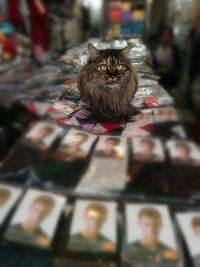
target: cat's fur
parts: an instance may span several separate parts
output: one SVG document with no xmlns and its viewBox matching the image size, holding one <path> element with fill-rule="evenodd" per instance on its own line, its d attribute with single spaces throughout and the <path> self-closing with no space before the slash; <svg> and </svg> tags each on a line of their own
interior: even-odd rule
<svg viewBox="0 0 200 267">
<path fill-rule="evenodd" d="M 78 88 L 81 94 L 89 105 L 89 108 L 95 118 L 106 121 L 107 120 L 117 120 L 122 119 L 128 114 L 130 109 L 128 105 L 137 90 L 138 86 L 138 80 L 137 75 L 128 58 L 130 50 L 133 46 L 129 45 L 123 49 L 113 49 L 99 50 L 90 43 L 88 44 L 89 54 L 89 58 L 88 62 L 81 70 L 77 80 L 78 84 Z M 123 71 L 118 71 L 117 68 L 118 64 L 123 66 Z M 102 65 L 106 65 L 107 69 L 106 71 L 101 71 Z"/>
</svg>

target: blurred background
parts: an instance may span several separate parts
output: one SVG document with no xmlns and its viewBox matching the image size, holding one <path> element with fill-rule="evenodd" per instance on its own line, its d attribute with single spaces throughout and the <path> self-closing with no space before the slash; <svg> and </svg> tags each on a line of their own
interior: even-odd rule
<svg viewBox="0 0 200 267">
<path fill-rule="evenodd" d="M 60 0 L 56 1 L 50 0 L 0 0 L 0 81 L 10 69 L 18 69 L 18 73 L 27 66 L 36 69 L 53 62 L 57 62 L 70 49 L 75 47 L 91 38 L 99 38 L 103 41 L 108 41 L 122 39 L 138 38 L 142 40 L 150 51 L 152 59 L 151 60 L 154 72 L 160 76 L 160 82 L 168 91 L 173 97 L 180 114 L 185 127 L 190 135 L 196 142 L 200 142 L 200 120 L 199 116 L 200 108 L 200 1 L 196 0 L 95 0 Z M 9 112 L 7 115 L 6 123 L 8 123 L 9 117 L 13 120 L 13 115 Z M 2 99 L 2 101 L 5 106 L 6 99 Z M 26 77 L 22 76 L 25 83 Z M 5 116 L 2 123 L 5 124 Z M 3 108 L 1 104 L 1 111 Z"/>
</svg>

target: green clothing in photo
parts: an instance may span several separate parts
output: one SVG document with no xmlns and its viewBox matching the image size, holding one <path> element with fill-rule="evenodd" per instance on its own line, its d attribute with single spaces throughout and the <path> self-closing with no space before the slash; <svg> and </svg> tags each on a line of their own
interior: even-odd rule
<svg viewBox="0 0 200 267">
<path fill-rule="evenodd" d="M 136 241 L 127 245 L 126 249 L 125 251 L 129 258 L 133 259 L 142 260 L 154 261 L 169 260 L 176 260 L 177 258 L 177 254 L 175 250 L 171 248 L 160 242 L 159 241 L 156 247 L 152 249 L 146 248 L 139 242 L 141 241 Z"/>
<path fill-rule="evenodd" d="M 16 225 L 11 225 L 8 229 L 5 236 L 10 240 L 17 241 L 23 243 L 41 246 L 44 247 L 48 246 L 50 242 L 48 237 L 39 226 L 36 231 L 33 232 L 35 233 L 28 233 L 24 231 L 21 224 L 14 224 Z"/>
<path fill-rule="evenodd" d="M 85 239 L 81 233 L 77 233 L 77 234 L 71 236 L 69 243 L 69 248 L 70 250 L 79 251 L 98 252 L 114 252 L 115 250 L 115 244 L 111 241 L 105 237 L 101 234 L 98 235 L 96 239 L 97 240 L 89 240 Z"/>
</svg>

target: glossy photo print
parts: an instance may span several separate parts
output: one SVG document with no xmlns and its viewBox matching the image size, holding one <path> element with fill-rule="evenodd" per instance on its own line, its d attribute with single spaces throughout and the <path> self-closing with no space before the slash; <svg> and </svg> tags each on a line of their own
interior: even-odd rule
<svg viewBox="0 0 200 267">
<path fill-rule="evenodd" d="M 70 129 L 70 131 L 65 135 L 56 151 L 53 153 L 55 153 L 54 157 L 60 160 L 70 162 L 83 159 L 86 158 L 96 138 L 94 135 L 81 131 L 74 129 Z"/>
<path fill-rule="evenodd" d="M 120 160 L 124 159 L 125 155 L 125 145 L 124 143 L 125 141 L 126 140 L 119 137 L 113 136 L 101 136 L 97 144 L 95 151 L 95 156 L 101 157 L 104 158 L 116 159 Z"/>
<path fill-rule="evenodd" d="M 134 137 L 132 141 L 133 156 L 135 161 L 144 161 L 157 162 L 161 162 L 165 160 L 165 157 L 163 147 L 160 139 L 156 138 L 152 138 Z"/>
<path fill-rule="evenodd" d="M 71 226 L 69 240 L 68 245 L 68 249 L 72 251 L 76 251 L 92 253 L 114 253 L 116 250 L 117 235 L 116 222 L 116 203 L 112 202 L 98 201 L 78 200 L 75 205 L 75 207 Z"/>
<path fill-rule="evenodd" d="M 171 140 L 173 141 L 168 141 L 166 144 L 170 157 L 171 161 L 175 164 L 180 165 L 190 165 L 200 167 L 200 150 L 198 146 L 194 143 L 189 141 L 175 141 Z"/>
<path fill-rule="evenodd" d="M 21 243 L 44 248 L 48 248 L 51 244 L 57 224 L 65 203 L 65 197 L 32 189 L 29 189 L 19 206 L 11 221 L 5 234 L 5 238 L 8 240 Z"/>
<path fill-rule="evenodd" d="M 27 133 L 24 139 L 25 143 L 30 146 L 35 147 L 35 148 L 40 150 L 43 151 L 47 150 L 55 140 L 62 131 L 62 128 L 59 127 L 51 123 L 47 122 L 39 122 Z"/>
<path fill-rule="evenodd" d="M 125 209 L 126 227 L 126 238 L 124 252 L 128 259 L 137 260 L 142 260 L 159 262 L 164 261 L 173 261 L 177 260 L 177 248 L 174 231 L 168 209 L 168 207 L 164 205 L 153 205 L 146 203 L 148 204 L 127 204 Z"/>
<path fill-rule="evenodd" d="M 194 267 L 200 267 L 200 212 L 189 212 L 187 213 L 178 213 L 176 216 L 178 223 L 178 224 L 186 242 L 190 255 L 194 264 Z"/>
<path fill-rule="evenodd" d="M 22 193 L 23 190 L 22 189 L 11 186 L 0 184 L 0 227 L 1 225 L 10 211 L 16 203 Z"/>
</svg>

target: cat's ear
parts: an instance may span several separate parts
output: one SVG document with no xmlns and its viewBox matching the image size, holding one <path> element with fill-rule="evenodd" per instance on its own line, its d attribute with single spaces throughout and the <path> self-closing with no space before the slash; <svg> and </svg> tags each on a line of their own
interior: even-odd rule
<svg viewBox="0 0 200 267">
<path fill-rule="evenodd" d="M 89 57 L 89 61 L 93 61 L 94 60 L 100 55 L 100 51 L 91 43 L 88 43 Z"/>
<path fill-rule="evenodd" d="M 127 46 L 121 50 L 121 53 L 123 56 L 128 58 L 130 53 L 130 51 L 133 47 L 133 45 L 129 43 L 128 46 Z"/>
</svg>

